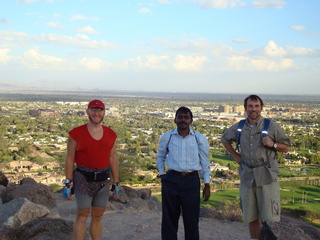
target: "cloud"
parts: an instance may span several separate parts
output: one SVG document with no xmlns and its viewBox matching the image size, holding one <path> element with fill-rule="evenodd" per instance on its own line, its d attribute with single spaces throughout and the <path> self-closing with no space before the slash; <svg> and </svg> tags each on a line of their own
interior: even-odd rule
<svg viewBox="0 0 320 240">
<path fill-rule="evenodd" d="M 61 29 L 64 27 L 58 22 L 47 22 L 46 25 L 54 28 Z"/>
<path fill-rule="evenodd" d="M 87 69 L 87 70 L 94 71 L 107 70 L 105 69 L 111 66 L 111 64 L 110 63 L 104 60 L 97 58 L 82 58 L 79 62 L 79 64 Z"/>
<path fill-rule="evenodd" d="M 38 49 L 36 48 L 25 51 L 22 57 L 21 63 L 28 66 L 30 68 L 43 70 L 48 69 L 64 69 L 65 67 L 65 63 L 68 62 L 64 59 L 51 56 L 47 55 L 40 54 Z"/>
<path fill-rule="evenodd" d="M 159 2 L 163 4 L 172 4 L 172 2 L 168 0 L 156 0 Z"/>
<path fill-rule="evenodd" d="M 79 32 L 84 33 L 96 34 L 98 32 L 96 31 L 92 28 L 93 27 L 87 26 L 79 29 L 78 30 Z"/>
<path fill-rule="evenodd" d="M 239 71 L 266 71 L 270 72 L 279 71 L 285 69 L 287 69 L 294 66 L 293 63 L 294 63 L 292 59 L 282 59 L 277 61 L 273 60 L 263 59 L 255 59 L 243 56 L 232 56 L 227 59 L 229 64 L 232 69 Z"/>
<path fill-rule="evenodd" d="M 146 69 L 163 70 L 168 70 L 168 61 L 171 59 L 167 56 L 161 55 L 160 56 L 154 55 L 150 55 L 146 56 L 140 56 L 133 58 L 131 58 L 126 61 L 125 62 L 122 67 L 125 66 L 128 68 L 129 67 L 132 65 L 141 69 L 146 68 Z"/>
<path fill-rule="evenodd" d="M 306 28 L 304 26 L 296 25 L 295 26 L 291 26 L 291 28 L 298 31 L 303 30 Z"/>
<path fill-rule="evenodd" d="M 0 18 L 0 23 L 3 24 L 9 24 L 11 23 L 7 20 L 2 18 Z"/>
<path fill-rule="evenodd" d="M 101 20 L 97 17 L 89 17 L 79 14 L 75 15 L 74 14 L 71 18 L 71 21 L 80 21 L 85 20 L 93 21 L 97 21 Z"/>
<path fill-rule="evenodd" d="M 7 54 L 10 52 L 10 49 L 4 48 L 2 49 L 0 49 L 0 63 L 5 64 L 12 58 Z"/>
<path fill-rule="evenodd" d="M 103 40 L 100 41 L 92 40 L 87 36 L 83 34 L 77 34 L 74 36 L 69 36 L 53 34 L 27 35 L 29 34 L 21 32 L 4 31 L 0 31 L 0 42 L 10 42 L 10 44 L 15 44 L 18 48 L 22 44 L 30 43 L 33 44 L 48 44 L 65 46 L 69 46 L 78 48 L 97 49 L 115 49 L 115 44 L 107 42 Z"/>
<path fill-rule="evenodd" d="M 234 8 L 238 6 L 243 6 L 245 5 L 242 1 L 238 0 L 190 0 L 194 2 L 195 2 L 202 7 L 206 9 L 215 8 L 222 8 L 220 9 L 227 8 Z"/>
<path fill-rule="evenodd" d="M 286 55 L 287 53 L 287 52 L 284 48 L 280 47 L 278 47 L 274 41 L 269 41 L 267 45 L 264 48 L 264 52 L 267 56 L 272 57 L 282 57 Z"/>
<path fill-rule="evenodd" d="M 282 9 L 283 7 L 286 3 L 285 1 L 277 0 L 255 0 L 252 2 L 255 8 L 264 9 L 268 9 L 273 8 L 278 9 Z"/>
<path fill-rule="evenodd" d="M 140 10 L 139 8 L 139 13 L 145 14 L 150 12 L 151 10 L 147 8 L 141 8 Z"/>
<path fill-rule="evenodd" d="M 202 66 L 203 63 L 208 60 L 206 56 L 191 56 L 177 55 L 175 58 L 173 65 L 173 67 L 175 70 L 182 71 L 196 71 L 201 70 Z"/>
<path fill-rule="evenodd" d="M 244 39 L 236 39 L 232 40 L 232 42 L 237 43 L 246 43 L 250 42 L 250 40 Z"/>
</svg>

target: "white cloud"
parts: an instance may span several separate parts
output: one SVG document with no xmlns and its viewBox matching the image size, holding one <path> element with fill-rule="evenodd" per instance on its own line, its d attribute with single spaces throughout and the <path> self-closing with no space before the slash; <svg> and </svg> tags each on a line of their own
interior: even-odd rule
<svg viewBox="0 0 320 240">
<path fill-rule="evenodd" d="M 159 55 L 161 56 L 153 55 L 150 55 L 146 56 L 138 56 L 140 57 L 131 58 L 126 61 L 125 62 L 122 67 L 124 66 L 129 67 L 132 63 L 132 65 L 137 67 L 141 69 L 143 68 L 159 70 L 166 70 L 168 69 L 167 64 L 168 66 L 169 57 L 167 56 Z"/>
<path fill-rule="evenodd" d="M 238 6 L 243 6 L 244 4 L 242 1 L 238 0 L 190 0 L 195 2 L 202 7 L 205 8 L 209 9 L 210 8 L 219 8 L 223 9 L 224 8 L 233 8 Z"/>
<path fill-rule="evenodd" d="M 286 55 L 287 53 L 285 49 L 281 47 L 278 47 L 274 41 L 269 41 L 267 45 L 264 48 L 264 52 L 267 56 L 272 57 L 282 57 Z"/>
<path fill-rule="evenodd" d="M 235 39 L 233 40 L 232 41 L 232 42 L 237 43 L 247 43 L 251 41 L 247 39 Z"/>
<path fill-rule="evenodd" d="M 282 9 L 283 7 L 286 3 L 285 1 L 277 0 L 255 0 L 251 3 L 253 3 L 254 7 L 261 9 L 270 9 L 268 8 Z"/>
<path fill-rule="evenodd" d="M 140 10 L 139 8 L 139 13 L 145 14 L 150 12 L 151 10 L 147 8 L 141 8 Z"/>
<path fill-rule="evenodd" d="M 292 29 L 299 31 L 299 30 L 303 30 L 306 28 L 304 26 L 298 25 L 294 25 L 296 26 L 291 26 Z"/>
<path fill-rule="evenodd" d="M 108 62 L 104 60 L 97 58 L 82 58 L 79 62 L 81 66 L 85 67 L 87 70 L 96 71 L 105 70 L 112 65 Z"/>
<path fill-rule="evenodd" d="M 172 4 L 172 2 L 168 0 L 156 0 L 159 2 L 165 4 Z"/>
<path fill-rule="evenodd" d="M 87 26 L 79 29 L 78 30 L 79 32 L 86 33 L 95 34 L 98 32 L 96 31 L 92 28 L 93 27 Z"/>
<path fill-rule="evenodd" d="M 2 48 L 4 49 L 0 49 L 0 63 L 5 64 L 12 58 L 7 54 L 10 52 L 10 49 Z"/>
<path fill-rule="evenodd" d="M 64 27 L 58 22 L 47 22 L 46 25 L 54 28 L 62 29 Z"/>
<path fill-rule="evenodd" d="M 68 62 L 64 59 L 51 56 L 47 55 L 40 54 L 37 48 L 36 49 L 32 49 L 25 51 L 20 62 L 29 67 L 35 69 L 45 70 L 46 69 L 64 69 L 65 67 L 65 63 Z"/>
<path fill-rule="evenodd" d="M 100 41 L 92 40 L 87 36 L 83 34 L 77 34 L 74 36 L 69 36 L 53 34 L 27 35 L 29 34 L 21 32 L 4 31 L 0 31 L 0 43 L 5 42 L 10 42 L 10 44 L 14 44 L 19 47 L 23 44 L 29 43 L 34 44 L 47 44 L 49 43 L 55 45 L 70 46 L 78 48 L 99 49 L 111 49 L 115 48 L 115 44 L 107 42 L 103 40 Z"/>
<path fill-rule="evenodd" d="M 85 20 L 93 21 L 97 21 L 101 20 L 97 17 L 89 17 L 79 14 L 75 15 L 74 14 L 71 18 L 72 21 L 78 21 Z"/>
<path fill-rule="evenodd" d="M 266 71 L 271 72 L 278 71 L 292 67 L 293 67 L 293 63 L 294 63 L 292 59 L 282 59 L 277 61 L 265 59 L 255 59 L 243 56 L 235 56 L 228 58 L 228 62 L 233 69 L 239 71 Z"/>
<path fill-rule="evenodd" d="M 201 70 L 202 66 L 203 63 L 208 60 L 206 56 L 191 56 L 177 55 L 174 61 L 173 66 L 175 70 L 182 71 L 196 71 Z"/>
</svg>

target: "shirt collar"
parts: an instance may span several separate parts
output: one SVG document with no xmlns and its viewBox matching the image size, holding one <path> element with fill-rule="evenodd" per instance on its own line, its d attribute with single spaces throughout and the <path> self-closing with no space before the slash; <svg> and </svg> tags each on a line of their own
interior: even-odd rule
<svg viewBox="0 0 320 240">
<path fill-rule="evenodd" d="M 191 129 L 190 128 L 189 135 L 196 135 L 195 130 Z M 171 133 L 172 134 L 178 134 L 178 129 L 176 128 L 172 130 Z"/>
</svg>

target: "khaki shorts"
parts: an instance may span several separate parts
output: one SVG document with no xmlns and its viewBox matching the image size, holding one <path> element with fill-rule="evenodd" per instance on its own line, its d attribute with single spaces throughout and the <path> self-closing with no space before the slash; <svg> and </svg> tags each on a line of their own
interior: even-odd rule
<svg viewBox="0 0 320 240">
<path fill-rule="evenodd" d="M 243 220 L 246 222 L 251 222 L 259 218 L 263 221 L 280 221 L 280 189 L 278 179 L 270 184 L 261 187 L 257 187 L 255 184 L 251 187 L 243 186 L 240 183 L 240 205 L 242 210 L 243 216 Z"/>
</svg>

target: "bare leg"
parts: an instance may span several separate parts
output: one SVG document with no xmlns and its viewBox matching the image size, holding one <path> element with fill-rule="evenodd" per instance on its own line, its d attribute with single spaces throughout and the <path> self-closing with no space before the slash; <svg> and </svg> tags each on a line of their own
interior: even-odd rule
<svg viewBox="0 0 320 240">
<path fill-rule="evenodd" d="M 251 222 L 249 222 L 249 229 L 250 235 L 252 239 L 259 239 L 261 230 L 261 222 L 259 218 Z"/>
<path fill-rule="evenodd" d="M 100 240 L 102 231 L 102 222 L 105 209 L 106 208 L 98 207 L 92 207 L 91 216 L 90 232 L 92 240 Z"/>
<path fill-rule="evenodd" d="M 73 234 L 74 236 L 74 240 L 83 240 L 85 235 L 86 227 L 86 222 L 88 215 L 90 211 L 90 208 L 85 209 L 77 210 L 77 215 L 74 224 Z"/>
</svg>

